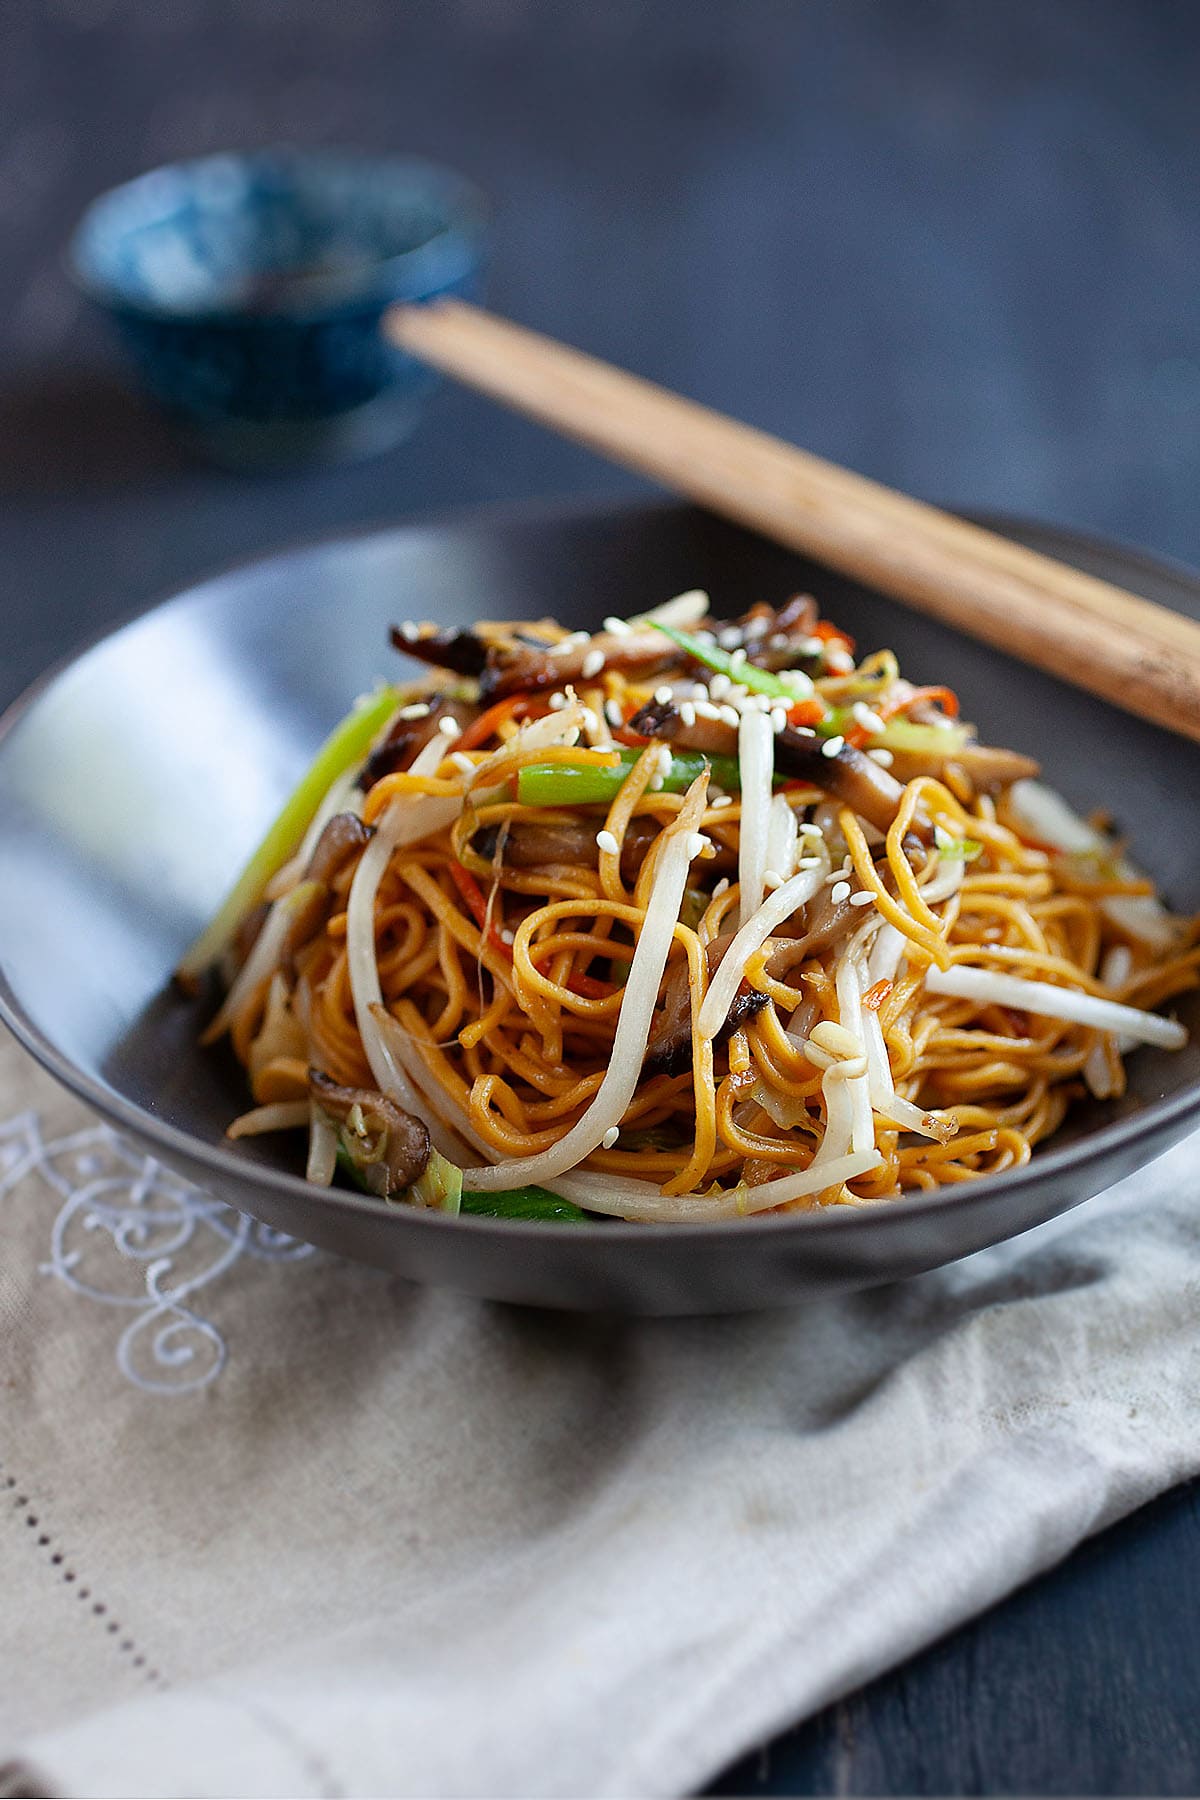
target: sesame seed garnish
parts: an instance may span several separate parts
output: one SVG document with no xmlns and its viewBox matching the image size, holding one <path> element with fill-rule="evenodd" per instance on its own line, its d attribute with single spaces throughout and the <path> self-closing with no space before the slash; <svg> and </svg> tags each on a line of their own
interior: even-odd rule
<svg viewBox="0 0 1200 1800">
<path fill-rule="evenodd" d="M 632 628 L 626 620 L 615 616 L 609 616 L 604 619 L 604 628 L 607 633 L 616 636 L 625 636 L 631 633 Z"/>
<path fill-rule="evenodd" d="M 814 728 L 801 725 L 792 728 L 796 735 L 808 738 L 815 738 L 817 734 Z"/>
<path fill-rule="evenodd" d="M 799 825 L 798 830 L 799 835 L 822 839 L 824 835 L 821 827 L 813 821 L 805 821 Z"/>
<path fill-rule="evenodd" d="M 860 890 L 850 895 L 850 905 L 860 907 L 873 904 L 875 896 L 869 890 Z"/>
<path fill-rule="evenodd" d="M 848 899 L 851 894 L 851 885 L 847 882 L 841 879 L 832 888 L 830 897 L 833 903 L 837 904 Z"/>
<path fill-rule="evenodd" d="M 568 697 L 563 691 L 555 691 L 550 695 L 547 703 L 550 710 L 555 711 L 563 710 L 568 705 Z"/>
<path fill-rule="evenodd" d="M 721 717 L 720 708 L 707 699 L 695 701 L 695 711 L 697 716 L 712 721 L 719 721 Z"/>
<path fill-rule="evenodd" d="M 730 885 L 728 877 L 722 877 L 716 884 L 712 891 L 712 898 L 715 899 L 719 897 L 727 891 Z"/>
<path fill-rule="evenodd" d="M 787 638 L 785 633 L 776 632 L 770 635 L 767 641 L 768 648 L 778 651 L 787 647 Z"/>
<path fill-rule="evenodd" d="M 852 706 L 852 717 L 861 727 L 873 735 L 879 734 L 885 728 L 883 719 L 863 702 L 859 701 Z"/>
<path fill-rule="evenodd" d="M 740 715 L 735 707 L 728 704 L 722 704 L 718 709 L 720 719 L 735 729 L 740 725 Z"/>
<path fill-rule="evenodd" d="M 691 693 L 691 697 L 694 702 L 704 702 L 709 700 L 710 696 L 708 687 L 703 683 L 698 682 L 694 684 Z"/>
<path fill-rule="evenodd" d="M 868 750 L 867 755 L 881 766 L 888 769 L 894 761 L 893 753 L 885 747 L 880 746 Z"/>
<path fill-rule="evenodd" d="M 453 717 L 445 716 L 438 720 L 438 731 L 451 740 L 461 735 L 461 727 Z"/>
<path fill-rule="evenodd" d="M 601 1142 L 604 1149 L 609 1150 L 613 1148 L 618 1141 L 620 1134 L 619 1126 L 614 1125 L 608 1128 L 602 1138 Z"/>
<path fill-rule="evenodd" d="M 744 647 L 740 646 L 733 650 L 730 656 L 730 664 L 731 668 L 739 668 L 745 665 L 747 661 L 747 654 Z"/>
<path fill-rule="evenodd" d="M 462 773 L 473 773 L 475 765 L 471 757 L 464 752 L 455 751 L 450 754 L 450 760 Z"/>
<path fill-rule="evenodd" d="M 775 734 L 781 734 L 787 725 L 787 717 L 786 713 L 776 709 L 771 709 L 770 716 L 772 729 Z"/>
<path fill-rule="evenodd" d="M 709 693 L 713 701 L 721 701 L 728 693 L 732 684 L 728 676 L 722 673 L 716 673 L 709 682 Z"/>
<path fill-rule="evenodd" d="M 596 842 L 601 851 L 611 855 L 619 855 L 620 847 L 614 834 L 608 829 L 602 829 L 596 833 Z"/>
<path fill-rule="evenodd" d="M 854 668 L 854 662 L 852 656 L 841 647 L 834 646 L 827 649 L 826 658 L 829 668 L 837 673 L 850 673 Z"/>
<path fill-rule="evenodd" d="M 406 621 L 400 625 L 399 630 L 402 637 L 407 642 L 414 642 L 418 640 L 421 634 L 420 629 L 416 624 L 410 621 Z"/>
<path fill-rule="evenodd" d="M 610 699 L 605 702 L 604 709 L 605 716 L 610 726 L 615 729 L 620 728 L 624 722 L 623 710 L 619 702 L 614 699 Z"/>
<path fill-rule="evenodd" d="M 821 754 L 826 757 L 831 759 L 837 756 L 846 744 L 843 735 L 835 735 L 825 741 L 822 747 Z"/>
<path fill-rule="evenodd" d="M 687 728 L 693 728 L 696 722 L 696 706 L 691 702 L 683 702 L 679 709 L 682 721 Z"/>
<path fill-rule="evenodd" d="M 515 934 L 511 928 L 506 927 L 501 930 L 500 935 L 501 941 L 507 945 L 512 945 L 515 940 Z"/>
<path fill-rule="evenodd" d="M 408 721 L 415 720 L 427 716 L 431 710 L 429 704 L 421 702 L 412 704 L 401 709 L 398 716 L 401 720 Z"/>
<path fill-rule="evenodd" d="M 665 705 L 672 703 L 674 696 L 673 689 L 668 685 L 664 684 L 655 689 L 653 697 L 656 704 Z"/>
<path fill-rule="evenodd" d="M 721 794 L 710 801 L 710 805 L 711 809 L 717 809 L 728 808 L 734 804 L 733 798 L 726 794 Z"/>
<path fill-rule="evenodd" d="M 718 644 L 723 648 L 731 652 L 741 646 L 742 633 L 740 627 L 732 626 L 722 630 L 717 637 Z"/>
<path fill-rule="evenodd" d="M 591 680 L 601 673 L 605 665 L 605 656 L 602 650 L 594 648 L 587 653 L 583 660 L 581 667 L 581 675 L 584 680 Z"/>
<path fill-rule="evenodd" d="M 764 870 L 763 877 L 764 888 L 769 891 L 773 891 L 783 885 L 784 878 L 778 871 L 769 868 Z"/>
</svg>

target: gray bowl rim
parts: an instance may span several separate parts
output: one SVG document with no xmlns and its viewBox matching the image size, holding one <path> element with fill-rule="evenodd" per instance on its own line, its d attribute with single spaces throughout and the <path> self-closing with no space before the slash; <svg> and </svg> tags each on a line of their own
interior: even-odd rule
<svg viewBox="0 0 1200 1800">
<path fill-rule="evenodd" d="M 269 325 L 274 321 L 318 323 L 351 310 L 367 311 L 403 297 L 396 287 L 399 273 L 419 269 L 435 247 L 460 239 L 471 265 L 478 266 L 485 253 L 493 209 L 484 191 L 468 177 L 448 165 L 417 155 L 382 153 L 331 146 L 308 147 L 284 144 L 247 150 L 225 150 L 159 164 L 98 193 L 85 205 L 63 249 L 63 261 L 70 281 L 87 299 L 113 313 L 160 321 L 226 326 Z M 352 282 L 315 277 L 297 285 L 296 301 L 252 312 L 236 305 L 174 305 L 135 298 L 117 282 L 100 278 L 89 269 L 82 253 L 85 235 L 96 214 L 117 199 L 170 173 L 192 171 L 223 162 L 247 163 L 271 158 L 298 163 L 357 163 L 428 181 L 438 189 L 453 195 L 454 217 L 425 242 L 373 261 L 364 275 Z"/>
<path fill-rule="evenodd" d="M 637 498 L 514 503 L 440 510 L 385 525 L 377 522 L 346 530 L 298 539 L 249 559 L 239 558 L 143 604 L 57 659 L 0 714 L 0 756 L 8 738 L 54 682 L 98 647 L 158 611 L 194 600 L 206 587 L 291 557 L 411 531 L 562 522 L 614 514 L 682 510 L 685 502 Z M 1020 1168 L 972 1183 L 965 1195 L 959 1187 L 916 1193 L 872 1206 L 755 1217 L 753 1229 L 800 1236 L 830 1230 L 870 1231 L 879 1221 L 933 1216 L 949 1205 L 959 1209 L 1070 1169 L 1085 1168 L 1192 1115 L 1200 1122 L 1200 1082 L 1090 1132 L 1069 1145 L 1043 1151 Z M 267 1188 L 280 1195 L 312 1204 L 313 1188 L 304 1178 L 238 1156 L 235 1152 L 172 1126 L 94 1079 L 55 1046 L 17 1000 L 0 965 L 0 1022 L 51 1076 L 111 1123 L 160 1148 L 168 1166 L 174 1157 L 211 1171 L 213 1193 L 220 1197 L 222 1177 Z M 504 1243 L 561 1236 L 562 1222 L 508 1220 L 395 1206 L 333 1186 L 325 1191 L 326 1203 L 349 1214 L 393 1218 L 408 1228 L 489 1234 Z M 1192 586 L 1200 600 L 1200 572 L 1092 534 L 995 512 L 971 512 L 965 516 L 1002 534 L 1029 534 L 1069 558 L 1071 551 L 1105 558 Z M 660 1241 L 738 1237 L 749 1223 L 738 1218 L 680 1224 L 632 1222 L 606 1218 L 587 1222 L 603 1228 L 605 1240 L 645 1244 L 648 1233 Z"/>
</svg>

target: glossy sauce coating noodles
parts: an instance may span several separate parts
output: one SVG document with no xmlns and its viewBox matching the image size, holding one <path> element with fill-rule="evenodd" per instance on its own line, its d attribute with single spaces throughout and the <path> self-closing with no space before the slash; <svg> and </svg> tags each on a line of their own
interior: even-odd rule
<svg viewBox="0 0 1200 1800">
<path fill-rule="evenodd" d="M 247 882 L 185 974 L 222 952 L 231 987 L 209 1036 L 228 1030 L 256 1102 L 233 1132 L 307 1126 L 312 1180 L 344 1175 L 377 1193 L 429 1205 L 478 1209 L 539 1217 L 549 1191 L 564 1209 L 664 1222 L 880 1200 L 1014 1169 L 1056 1128 L 1076 1094 L 1119 1095 L 1134 1043 L 1180 1044 L 1183 1029 L 1151 1011 L 1197 982 L 1194 925 L 1171 917 L 1104 828 L 1085 823 L 1035 780 L 1029 759 L 978 744 L 947 689 L 912 687 L 887 651 L 862 659 L 805 597 L 714 625 L 704 595 L 686 595 L 654 614 L 581 635 L 544 621 L 447 633 L 405 626 L 396 641 L 431 664 L 427 680 L 380 707 L 367 742 L 347 722 L 348 751 L 331 783 L 327 754 L 302 841 L 275 845 L 247 906 Z"/>
</svg>

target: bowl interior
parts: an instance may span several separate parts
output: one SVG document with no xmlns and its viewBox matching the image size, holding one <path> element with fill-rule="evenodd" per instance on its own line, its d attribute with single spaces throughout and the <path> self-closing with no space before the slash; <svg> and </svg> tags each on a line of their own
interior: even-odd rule
<svg viewBox="0 0 1200 1800">
<path fill-rule="evenodd" d="M 408 672 L 387 647 L 387 625 L 408 615 L 464 624 L 486 615 L 554 613 L 576 625 L 643 608 L 687 587 L 706 584 L 721 612 L 809 588 L 865 648 L 892 646 L 912 679 L 952 684 L 984 738 L 1038 755 L 1048 776 L 1080 809 L 1107 808 L 1178 907 L 1200 906 L 1200 750 L 706 514 L 679 505 L 405 528 L 305 548 L 213 579 L 100 642 L 13 711 L 0 744 L 0 1007 L 79 1090 L 148 1137 L 184 1144 L 215 1178 L 239 1170 L 299 1199 L 279 1139 L 223 1146 L 224 1125 L 244 1104 L 240 1072 L 229 1060 L 196 1048 L 197 1012 L 167 988 L 167 976 L 331 723 L 382 676 Z M 1137 1052 L 1124 1100 L 1081 1105 L 1048 1156 L 1055 1183 L 1038 1203 L 1042 1217 L 1097 1189 L 1117 1168 L 1083 1186 L 1072 1160 L 1159 1111 L 1195 1105 L 1200 1094 L 1200 1051 L 1195 1038 L 1182 1053 Z M 1180 608 L 1200 614 L 1200 591 L 1188 578 L 1031 528 L 1019 535 Z M 958 1232 L 922 1240 L 925 1266 L 978 1245 Z M 983 1190 L 1020 1182 L 1008 1175 L 954 1199 L 956 1221 L 984 1205 Z M 856 1213 L 846 1231 L 900 1230 Z M 632 1234 L 635 1251 L 647 1228 L 603 1227 L 604 1239 Z M 1200 1010 L 1191 994 L 1178 1009 L 1196 1033 Z M 393 1209 L 383 1223 L 395 1235 L 409 1226 Z"/>
<path fill-rule="evenodd" d="M 475 254 L 482 225 L 482 202 L 468 183 L 448 171 L 413 159 L 376 159 L 346 154 L 278 150 L 251 155 L 223 155 L 157 169 L 100 197 L 82 218 L 71 253 L 84 284 L 112 304 L 176 315 L 293 313 L 385 290 L 388 298 L 417 297 L 459 277 Z"/>
</svg>

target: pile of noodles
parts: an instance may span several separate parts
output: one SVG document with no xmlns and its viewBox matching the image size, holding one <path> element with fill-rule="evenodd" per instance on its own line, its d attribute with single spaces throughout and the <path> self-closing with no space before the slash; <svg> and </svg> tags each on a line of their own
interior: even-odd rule
<svg viewBox="0 0 1200 1800">
<path fill-rule="evenodd" d="M 732 683 L 733 707 L 698 700 L 719 685 L 673 686 L 671 699 L 736 721 L 739 788 L 725 792 L 706 767 L 682 791 L 663 780 L 671 748 L 625 729 L 657 688 L 590 657 L 577 681 L 486 709 L 468 698 L 403 766 L 367 782 L 362 760 L 332 783 L 299 848 L 265 889 L 270 906 L 209 1036 L 228 1030 L 256 1103 L 233 1132 L 309 1127 L 313 1178 L 329 1181 L 333 1158 L 311 1071 L 347 1089 L 376 1091 L 425 1120 L 438 1151 L 465 1170 L 475 1190 L 537 1183 L 591 1211 L 638 1220 L 701 1219 L 840 1203 L 856 1205 L 1012 1170 L 1057 1128 L 1074 1096 L 1123 1092 L 1125 1054 L 1138 1040 L 1176 1046 L 1183 1029 L 1151 1011 L 1198 980 L 1194 929 L 1168 915 L 1114 846 L 1028 780 L 986 793 L 953 758 L 909 780 L 886 832 L 811 783 L 772 779 L 779 711 Z M 941 724 L 941 707 L 903 682 L 890 654 L 855 663 L 843 649 L 812 686 L 821 703 L 866 706 L 870 724 L 920 710 Z M 333 876 L 317 930 L 290 932 L 314 844 L 331 816 L 350 813 L 367 829 Z M 519 798 L 521 770 L 628 769 L 607 801 L 529 805 Z M 587 860 L 509 860 L 505 848 L 528 826 L 597 844 Z M 452 690 L 435 672 L 410 714 Z M 667 1066 L 647 1054 L 672 1030 L 679 1041 Z M 839 921 L 824 937 L 810 928 L 822 911 Z M 539 622 L 540 642 L 578 642 Z"/>
</svg>

